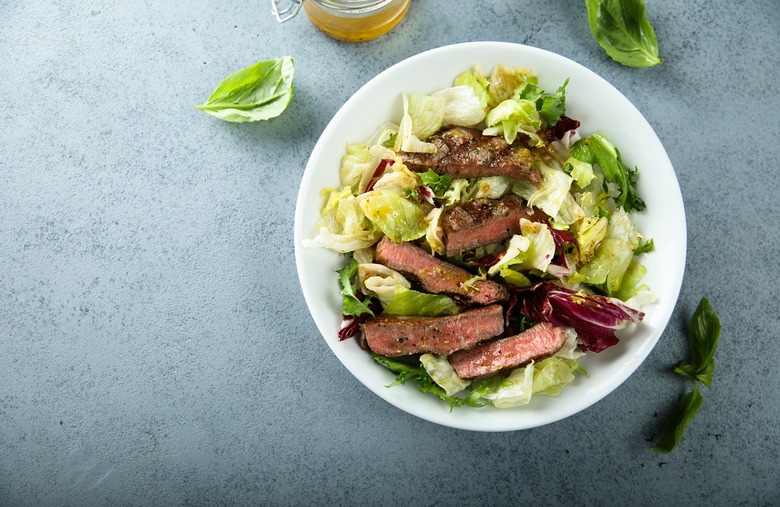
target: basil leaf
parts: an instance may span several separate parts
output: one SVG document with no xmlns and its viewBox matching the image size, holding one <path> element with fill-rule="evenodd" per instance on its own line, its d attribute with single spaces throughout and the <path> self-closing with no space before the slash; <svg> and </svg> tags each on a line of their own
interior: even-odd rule
<svg viewBox="0 0 780 507">
<path fill-rule="evenodd" d="M 673 369 L 675 372 L 694 381 L 697 381 L 702 383 L 708 387 L 711 387 L 713 374 L 716 361 L 712 360 L 703 368 L 698 368 L 689 363 L 682 363 Z"/>
<path fill-rule="evenodd" d="M 266 120 L 279 116 L 287 107 L 293 95 L 293 82 L 294 66 L 292 57 L 282 57 L 276 59 L 261 61 L 249 67 L 240 70 L 224 79 L 212 93 L 205 103 L 195 107 L 213 116 L 225 121 L 242 123 Z"/>
<path fill-rule="evenodd" d="M 658 55 L 659 50 L 657 40 L 652 26 L 646 17 L 645 6 L 642 0 L 586 0 L 589 22 L 592 34 L 599 44 L 611 58 L 624 65 L 635 67 L 648 67 L 661 63 L 662 59 Z"/>
<path fill-rule="evenodd" d="M 675 372 L 711 387 L 712 375 L 715 366 L 714 357 L 721 329 L 721 325 L 717 315 L 706 298 L 702 298 L 692 317 L 688 332 L 689 344 L 690 362 L 683 362 L 675 368 Z"/>
<path fill-rule="evenodd" d="M 656 443 L 650 450 L 660 453 L 669 453 L 675 449 L 682 437 L 689 424 L 702 406 L 702 397 L 695 383 L 694 390 L 681 397 L 668 415 L 665 421 L 660 435 Z"/>
<path fill-rule="evenodd" d="M 713 359 L 716 350 L 721 329 L 721 325 L 717 315 L 711 306 L 707 298 L 702 298 L 693 315 L 688 333 L 689 337 L 689 346 L 692 362 L 696 366 L 701 370 L 706 369 Z"/>
</svg>

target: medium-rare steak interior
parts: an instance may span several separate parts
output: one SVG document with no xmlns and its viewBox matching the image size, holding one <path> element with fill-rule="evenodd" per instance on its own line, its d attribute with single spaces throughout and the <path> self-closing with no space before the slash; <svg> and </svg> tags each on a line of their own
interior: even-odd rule
<svg viewBox="0 0 780 507">
<path fill-rule="evenodd" d="M 453 296 L 468 305 L 486 305 L 507 300 L 509 295 L 507 289 L 499 283 L 489 280 L 478 280 L 472 283 L 466 283 L 475 278 L 473 274 L 453 264 L 438 258 L 412 243 L 395 243 L 384 236 L 377 245 L 375 253 L 375 261 L 399 272 L 428 292 Z"/>
<path fill-rule="evenodd" d="M 369 348 L 376 353 L 388 356 L 398 356 L 422 353 L 432 353 L 438 355 L 448 355 L 456 351 L 467 349 L 483 341 L 501 334 L 504 329 L 503 311 L 501 305 L 491 305 L 466 311 L 456 315 L 439 317 L 397 316 L 381 315 L 374 320 L 363 324 L 362 329 Z"/>
</svg>

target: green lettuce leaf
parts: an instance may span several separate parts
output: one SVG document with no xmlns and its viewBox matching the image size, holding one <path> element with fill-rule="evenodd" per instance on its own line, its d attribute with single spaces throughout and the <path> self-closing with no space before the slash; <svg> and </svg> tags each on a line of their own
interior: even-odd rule
<svg viewBox="0 0 780 507">
<path fill-rule="evenodd" d="M 240 123 L 267 120 L 278 116 L 288 107 L 293 95 L 293 82 L 294 66 L 292 57 L 282 57 L 276 59 L 261 61 L 249 67 L 240 70 L 224 79 L 212 93 L 204 104 L 195 107 L 221 120 Z"/>
<path fill-rule="evenodd" d="M 315 230 L 319 233 L 311 240 L 304 240 L 303 245 L 326 248 L 342 253 L 352 252 L 359 249 L 369 247 L 381 238 L 382 231 L 370 221 L 362 210 L 357 199 L 352 193 L 351 187 L 347 186 L 341 190 L 329 189 L 323 190 L 323 194 L 326 198 L 326 202 L 321 212 L 321 217 L 315 224 Z"/>
<path fill-rule="evenodd" d="M 627 211 L 641 211 L 645 208 L 645 204 L 638 194 L 636 188 L 636 182 L 637 170 L 628 168 L 623 162 L 619 152 L 615 145 L 602 135 L 594 134 L 575 143 L 572 149 L 571 156 L 576 159 L 591 164 L 598 164 L 605 180 L 618 186 L 620 193 L 615 202 L 617 206 L 622 207 Z"/>
<path fill-rule="evenodd" d="M 533 393 L 538 394 L 552 396 L 557 396 L 568 384 L 574 380 L 574 369 L 579 366 L 576 360 L 568 360 L 553 356 L 539 361 L 536 365 L 533 377 Z"/>
<path fill-rule="evenodd" d="M 374 316 L 373 312 L 364 302 L 357 298 L 356 293 L 356 287 L 355 280 L 358 266 L 358 262 L 354 258 L 350 257 L 348 264 L 343 268 L 337 271 L 341 288 L 340 292 L 343 298 L 342 315 L 357 316 L 367 313 Z"/>
<path fill-rule="evenodd" d="M 439 356 L 431 354 L 422 354 L 420 357 L 420 362 L 433 381 L 445 390 L 446 394 L 451 396 L 466 389 L 472 382 L 464 380 L 459 377 L 449 362 L 446 356 Z"/>
<path fill-rule="evenodd" d="M 487 80 L 480 72 L 475 70 L 476 71 L 466 71 L 457 76 L 454 82 L 454 86 L 466 86 L 470 87 L 479 100 L 482 108 L 486 110 L 490 101 L 490 95 L 487 90 Z"/>
<path fill-rule="evenodd" d="M 554 126 L 565 113 L 566 101 L 565 90 L 569 80 L 567 79 L 557 90 L 555 94 L 550 94 L 538 87 L 535 76 L 525 76 L 525 84 L 516 90 L 515 98 L 528 100 L 534 103 L 541 119 L 543 120 L 545 126 L 550 127 Z"/>
<path fill-rule="evenodd" d="M 487 127 L 483 132 L 484 135 L 503 135 L 508 144 L 512 144 L 520 132 L 528 136 L 534 146 L 541 146 L 545 144 L 537 132 L 542 126 L 542 121 L 534 103 L 528 100 L 518 99 L 509 99 L 500 103 L 494 108 L 490 110 L 485 118 L 485 123 Z"/>
<path fill-rule="evenodd" d="M 465 404 L 472 406 L 478 406 L 478 400 L 468 399 L 463 399 L 448 395 L 444 389 L 434 382 L 432 378 L 420 364 L 412 364 L 373 353 L 372 354 L 372 359 L 389 370 L 396 375 L 394 382 L 386 386 L 388 388 L 404 384 L 410 380 L 416 384 L 421 392 L 434 394 L 443 400 L 448 402 L 451 410 L 455 407 L 461 406 Z"/>
<path fill-rule="evenodd" d="M 489 400 L 496 408 L 507 408 L 524 405 L 528 404 L 533 393 L 535 366 L 533 362 L 524 367 L 515 369 L 505 378 L 503 378 L 495 391 L 485 394 L 484 398 Z"/>
<path fill-rule="evenodd" d="M 459 308 L 451 298 L 447 296 L 420 292 L 397 284 L 394 288 L 394 296 L 384 307 L 384 313 L 392 315 L 429 316 L 434 317 L 448 315 L 454 315 L 460 312 Z"/>
<path fill-rule="evenodd" d="M 425 235 L 427 231 L 426 214 L 425 210 L 419 205 L 407 200 L 392 190 L 373 190 L 357 197 L 359 205 L 366 217 L 390 239 L 395 242 L 410 241 L 417 239 Z"/>
</svg>

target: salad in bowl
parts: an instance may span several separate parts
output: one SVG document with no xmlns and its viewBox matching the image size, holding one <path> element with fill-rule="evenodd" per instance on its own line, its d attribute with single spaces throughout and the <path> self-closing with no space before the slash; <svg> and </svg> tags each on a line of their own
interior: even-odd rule
<svg viewBox="0 0 780 507">
<path fill-rule="evenodd" d="M 539 417 L 545 406 L 565 398 L 569 390 L 604 382 L 602 364 L 612 362 L 612 382 L 650 348 L 646 319 L 669 294 L 664 283 L 658 293 L 650 262 L 669 236 L 648 234 L 643 219 L 654 199 L 647 199 L 642 184 L 645 173 L 634 158 L 624 158 L 619 140 L 587 122 L 588 116 L 569 106 L 579 72 L 544 87 L 546 73 L 513 54 L 486 67 L 481 63 L 453 68 L 445 86 L 407 89 L 385 100 L 401 104 L 394 116 L 382 118 L 365 137 L 345 140 L 335 166 L 325 168 L 313 155 L 310 163 L 335 175 L 319 188 L 319 208 L 307 231 L 297 229 L 296 253 L 326 250 L 335 268 L 326 279 L 337 316 L 323 333 L 334 351 L 343 346 L 363 356 L 359 369 L 372 368 L 384 391 L 415 392 L 415 408 L 425 403 L 438 407 L 424 417 L 455 426 L 481 430 L 470 423 L 483 411 L 501 424 L 486 429 L 513 429 L 532 426 L 566 413 L 566 407 Z"/>
</svg>

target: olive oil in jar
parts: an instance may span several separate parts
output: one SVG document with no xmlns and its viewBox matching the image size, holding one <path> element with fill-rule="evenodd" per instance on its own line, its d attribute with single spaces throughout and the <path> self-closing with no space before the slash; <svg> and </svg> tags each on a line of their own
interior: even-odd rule
<svg viewBox="0 0 780 507">
<path fill-rule="evenodd" d="M 316 27 L 329 36 L 335 39 L 348 42 L 361 42 L 371 40 L 385 34 L 394 28 L 404 17 L 412 0 L 294 0 L 294 5 L 280 12 L 277 4 L 278 0 L 272 0 L 273 11 L 279 21 L 285 21 L 293 17 L 302 4 L 303 8 L 310 20 Z"/>
</svg>

